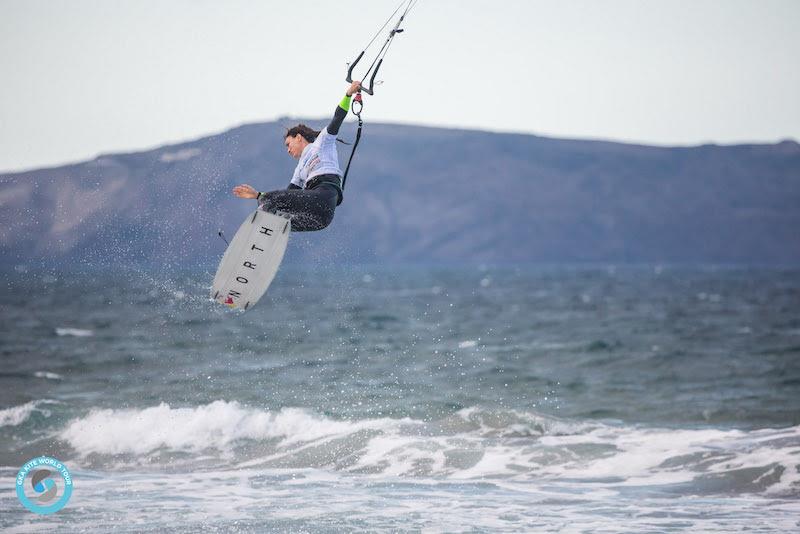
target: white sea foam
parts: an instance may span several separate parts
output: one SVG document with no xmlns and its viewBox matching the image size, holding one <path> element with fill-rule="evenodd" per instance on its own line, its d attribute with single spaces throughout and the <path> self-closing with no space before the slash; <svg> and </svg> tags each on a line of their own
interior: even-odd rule
<svg viewBox="0 0 800 534">
<path fill-rule="evenodd" d="M 95 335 L 92 330 L 67 327 L 59 327 L 54 330 L 58 336 L 88 337 Z"/>
<path fill-rule="evenodd" d="M 163 448 L 175 450 L 198 451 L 208 448 L 230 451 L 233 444 L 240 440 L 263 440 L 278 439 L 283 447 L 335 437 L 345 436 L 367 428 L 380 429 L 398 423 L 397 419 L 367 420 L 355 423 L 316 416 L 300 408 L 286 408 L 274 413 L 245 407 L 236 402 L 218 400 L 207 405 L 191 408 L 173 408 L 165 404 L 138 410 L 93 410 L 87 416 L 71 421 L 60 435 L 82 454 L 96 453 L 105 454 L 133 453 L 144 454 Z"/>
<path fill-rule="evenodd" d="M 55 402 L 50 400 L 38 400 L 28 402 L 22 405 L 11 407 L 6 409 L 0 410 L 0 427 L 11 426 L 17 426 L 25 422 L 35 411 L 39 411 L 46 417 L 52 415 L 50 411 L 39 407 L 43 404 L 51 404 Z"/>
<path fill-rule="evenodd" d="M 38 371 L 34 373 L 35 377 L 39 378 L 43 378 L 53 380 L 62 380 L 63 376 L 56 373 L 45 371 Z"/>
<path fill-rule="evenodd" d="M 477 341 L 473 340 L 465 340 L 460 342 L 459 341 L 458 347 L 461 348 L 469 348 L 474 347 L 477 345 Z"/>
<path fill-rule="evenodd" d="M 604 532 L 627 533 L 652 532 L 736 532 L 747 530 L 778 532 L 796 532 L 799 507 L 796 501 L 751 496 L 719 496 L 709 500 L 690 495 L 667 498 L 638 495 L 632 498 L 604 488 L 573 481 L 555 485 L 549 480 L 522 485 L 504 480 L 471 482 L 400 478 L 382 475 L 378 481 L 372 475 L 340 475 L 313 469 L 272 470 L 259 467 L 251 469 L 241 468 L 100 472 L 83 470 L 79 505 L 68 519 L 69 531 L 163 532 L 172 531 L 268 532 L 330 530 L 334 524 L 337 531 L 502 532 Z M 65 522 L 41 522 L 50 516 L 35 516 L 19 506 L 11 506 L 5 519 L 12 525 L 3 532 L 35 532 L 45 525 L 59 531 Z M 0 487 L 13 488 L 17 466 L 0 474 Z M 72 461 L 69 468 L 77 470 L 77 463 Z"/>
</svg>

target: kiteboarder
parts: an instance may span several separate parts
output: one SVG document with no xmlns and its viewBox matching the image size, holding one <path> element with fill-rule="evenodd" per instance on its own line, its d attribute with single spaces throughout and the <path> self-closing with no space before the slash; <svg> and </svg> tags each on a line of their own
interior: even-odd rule
<svg viewBox="0 0 800 534">
<path fill-rule="evenodd" d="M 340 127 L 350 108 L 351 98 L 362 89 L 360 81 L 353 81 L 348 88 L 344 97 L 336 108 L 333 118 L 326 128 L 321 131 L 316 131 L 301 123 L 287 130 L 284 136 L 284 143 L 289 155 L 299 160 L 287 189 L 267 192 L 260 192 L 246 183 L 233 188 L 233 194 L 239 198 L 257 199 L 260 209 L 271 212 L 281 212 L 290 216 L 292 221 L 292 231 L 311 231 L 322 230 L 330 224 L 333 218 L 335 209 L 342 201 L 342 172 L 339 165 L 336 143 Z"/>
</svg>

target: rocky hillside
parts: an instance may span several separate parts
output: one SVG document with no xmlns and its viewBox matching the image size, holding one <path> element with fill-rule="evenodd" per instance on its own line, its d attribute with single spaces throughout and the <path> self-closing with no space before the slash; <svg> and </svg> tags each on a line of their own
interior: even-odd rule
<svg viewBox="0 0 800 534">
<path fill-rule="evenodd" d="M 553 139 L 534 136 L 368 123 L 347 184 L 346 198 L 329 230 L 292 236 L 288 262 L 456 262 L 476 263 L 549 262 L 799 264 L 800 260 L 800 145 L 790 140 L 773 145 L 703 146 L 684 148 L 653 147 L 608 142 Z M 285 187 L 295 163 L 281 145 L 284 127 L 294 122 L 286 121 L 246 125 L 219 135 L 139 153 L 111 154 L 78 164 L 0 176 L 0 246 L 3 264 L 114 266 L 133 263 L 175 266 L 215 265 L 225 247 L 216 232 L 218 228 L 232 234 L 256 202 L 236 199 L 229 193 L 233 185 L 246 182 L 262 190 Z M 340 135 L 352 139 L 355 130 L 350 123 Z M 350 147 L 341 147 L 343 162 Z"/>
</svg>

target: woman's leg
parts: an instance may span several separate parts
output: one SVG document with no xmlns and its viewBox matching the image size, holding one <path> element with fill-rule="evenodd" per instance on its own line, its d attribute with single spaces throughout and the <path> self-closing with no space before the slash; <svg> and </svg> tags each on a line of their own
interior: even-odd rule
<svg viewBox="0 0 800 534">
<path fill-rule="evenodd" d="M 329 225 L 333 218 L 337 199 L 337 191 L 333 188 L 324 184 L 312 190 L 296 189 L 277 190 L 268 193 L 260 205 L 261 209 L 271 212 L 280 211 L 291 216 L 292 223 L 291 227 L 292 231 L 315 231 L 323 229 Z"/>
</svg>

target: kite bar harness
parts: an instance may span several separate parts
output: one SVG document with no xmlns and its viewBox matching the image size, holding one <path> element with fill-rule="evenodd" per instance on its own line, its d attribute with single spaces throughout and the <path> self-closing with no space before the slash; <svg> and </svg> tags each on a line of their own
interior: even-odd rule
<svg viewBox="0 0 800 534">
<path fill-rule="evenodd" d="M 390 32 L 386 40 L 373 61 L 361 79 L 365 81 L 372 71 L 372 75 L 369 78 L 369 84 L 362 87 L 363 91 L 371 95 L 374 94 L 375 79 L 394 37 L 398 34 L 404 31 L 400 26 L 406 16 L 414 6 L 418 0 L 403 0 L 395 10 L 356 58 L 349 66 L 347 73 L 346 80 L 349 84 L 353 82 L 352 74 L 354 69 L 375 40 L 404 4 L 407 6 Z"/>
<path fill-rule="evenodd" d="M 358 127 L 354 143 L 342 180 L 342 189 L 344 189 L 348 172 L 361 137 L 363 124 L 361 113 L 363 108 L 362 91 L 374 96 L 375 79 L 395 35 L 404 31 L 400 26 L 406 16 L 419 0 L 403 0 L 353 62 L 348 64 L 346 80 L 349 84 L 353 82 L 353 71 L 366 52 L 378 36 L 401 8 L 405 5 L 405 9 L 390 32 L 386 40 L 362 78 L 366 79 L 372 72 L 368 85 L 364 86 L 355 94 L 352 104 L 352 112 L 358 119 Z"/>
</svg>

